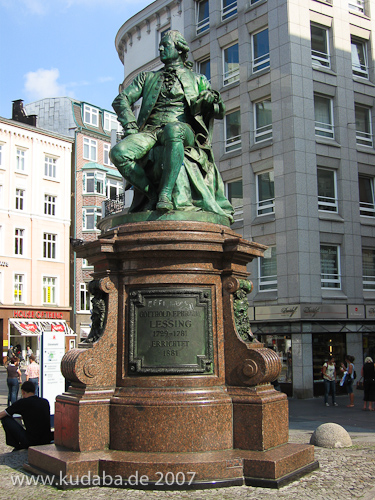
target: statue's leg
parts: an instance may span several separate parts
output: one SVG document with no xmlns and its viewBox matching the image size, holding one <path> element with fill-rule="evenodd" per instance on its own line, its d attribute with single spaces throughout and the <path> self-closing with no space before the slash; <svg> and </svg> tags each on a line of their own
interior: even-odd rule
<svg viewBox="0 0 375 500">
<path fill-rule="evenodd" d="M 157 202 L 157 193 L 153 186 L 149 181 L 142 167 L 138 165 L 137 161 L 143 158 L 150 150 L 156 142 L 156 136 L 146 133 L 137 133 L 129 135 L 111 149 L 110 154 L 111 161 L 117 168 L 123 177 L 138 190 L 150 199 L 151 204 Z"/>
<path fill-rule="evenodd" d="M 173 209 L 172 196 L 173 190 L 184 159 L 184 146 L 193 146 L 194 142 L 194 133 L 190 126 L 184 123 L 174 122 L 166 125 L 164 129 L 161 141 L 164 146 L 164 151 L 163 172 L 160 185 L 159 196 L 159 200 L 156 206 L 157 210 L 162 211 L 169 211 Z"/>
</svg>

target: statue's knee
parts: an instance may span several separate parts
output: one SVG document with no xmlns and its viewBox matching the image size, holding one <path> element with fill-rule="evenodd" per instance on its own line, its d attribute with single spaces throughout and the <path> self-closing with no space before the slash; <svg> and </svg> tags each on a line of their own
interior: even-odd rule
<svg viewBox="0 0 375 500">
<path fill-rule="evenodd" d="M 184 139 L 184 126 L 178 122 L 174 122 L 176 123 L 168 123 L 164 128 L 164 139 L 166 142 L 171 141 L 179 141 L 177 140 L 183 141 Z"/>
<path fill-rule="evenodd" d="M 110 159 L 114 165 L 118 166 L 130 161 L 131 161 L 131 159 L 120 143 L 116 145 L 110 150 Z"/>
</svg>

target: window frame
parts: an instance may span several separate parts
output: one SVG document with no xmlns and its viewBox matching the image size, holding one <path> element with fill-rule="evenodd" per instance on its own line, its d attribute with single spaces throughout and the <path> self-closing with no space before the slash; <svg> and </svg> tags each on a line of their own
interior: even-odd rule
<svg viewBox="0 0 375 500">
<path fill-rule="evenodd" d="M 363 248 L 362 249 L 362 278 L 363 290 L 366 291 L 375 291 L 375 249 L 371 248 L 365 248 L 367 247 Z M 371 270 L 371 274 L 365 274 L 366 268 L 364 256 L 364 252 L 371 252 L 372 254 L 372 263 L 373 265 Z"/>
<path fill-rule="evenodd" d="M 270 98 L 255 102 L 254 103 L 253 107 L 254 111 L 254 143 L 258 144 L 265 141 L 272 140 L 273 136 L 272 112 L 272 103 Z M 271 122 L 265 125 L 258 127 L 258 109 L 259 105 L 264 105 L 264 103 L 269 103 L 270 107 L 271 115 Z"/>
<path fill-rule="evenodd" d="M 15 201 L 15 210 L 20 211 L 24 211 L 25 209 L 25 205 L 26 201 L 25 196 L 25 189 L 21 188 L 16 188 Z"/>
<path fill-rule="evenodd" d="M 44 177 L 47 178 L 52 179 L 56 179 L 57 177 L 57 158 L 50 155 L 45 155 L 44 162 Z"/>
<path fill-rule="evenodd" d="M 224 122 L 224 135 L 225 153 L 241 150 L 242 146 L 241 125 L 241 116 L 240 109 L 232 110 L 225 115 Z M 235 115 L 233 114 L 238 114 L 239 120 L 239 134 L 234 136 L 228 136 L 228 128 L 232 125 L 228 121 L 228 117 Z"/>
<path fill-rule="evenodd" d="M 252 72 L 253 74 L 260 71 L 270 68 L 270 59 L 269 42 L 269 38 L 268 25 L 267 27 L 259 30 L 251 35 L 252 57 Z M 255 37 L 267 30 L 268 48 L 268 52 L 261 55 L 256 58 L 255 55 Z"/>
<path fill-rule="evenodd" d="M 231 84 L 239 82 L 240 76 L 239 53 L 239 46 L 238 41 L 222 49 L 223 74 L 223 86 L 227 86 Z M 235 63 L 227 62 L 226 59 L 226 54 L 228 50 L 237 45 L 238 61 L 239 62 Z M 238 65 L 234 69 L 230 69 L 226 70 L 226 66 L 231 64 Z"/>
<path fill-rule="evenodd" d="M 96 170 L 91 171 L 85 171 L 83 174 L 83 195 L 94 195 L 105 196 L 106 176 L 105 172 L 100 172 Z M 93 179 L 93 191 L 87 191 L 88 180 Z M 97 190 L 98 184 L 102 186 L 102 190 Z"/>
<path fill-rule="evenodd" d="M 103 164 L 109 166 L 113 166 L 113 165 L 110 159 L 110 155 L 111 145 L 106 143 L 104 143 L 103 146 Z"/>
<path fill-rule="evenodd" d="M 328 27 L 324 26 L 314 23 L 310 23 L 310 28 L 311 50 L 312 64 L 314 68 L 320 68 L 331 69 L 330 41 L 330 32 Z M 313 48 L 313 35 L 312 30 L 313 28 L 321 30 L 325 34 L 325 38 L 326 52 L 322 52 Z"/>
<path fill-rule="evenodd" d="M 258 259 L 258 289 L 259 293 L 270 292 L 275 292 L 278 290 L 277 269 L 277 259 L 276 246 L 271 244 L 265 252 L 264 251 L 264 256 Z M 276 267 L 276 274 L 264 275 L 264 272 L 262 272 L 262 266 L 264 262 L 267 257 L 267 252 L 270 252 L 270 259 L 275 261 L 270 264 Z"/>
<path fill-rule="evenodd" d="M 44 215 L 55 217 L 56 216 L 56 212 L 57 196 L 45 193 L 44 196 Z"/>
<path fill-rule="evenodd" d="M 371 108 L 355 103 L 355 113 L 356 135 L 356 144 L 359 145 L 372 148 L 373 146 L 373 142 L 372 119 L 372 112 Z M 357 119 L 358 115 L 357 114 L 357 110 L 364 110 L 367 115 L 368 132 L 365 132 L 358 129 L 358 125 L 359 120 Z M 366 116 L 365 118 L 364 123 L 366 127 Z"/>
<path fill-rule="evenodd" d="M 14 256 L 25 256 L 25 234 L 26 232 L 24 228 L 15 227 L 14 230 Z"/>
<path fill-rule="evenodd" d="M 111 132 L 112 130 L 121 131 L 120 127 L 120 123 L 118 121 L 117 116 L 112 114 L 112 113 L 104 111 L 103 116 L 103 130 L 108 131 L 106 132 Z M 112 124 L 116 123 L 115 127 L 111 127 L 111 122 Z M 108 121 L 108 125 L 106 124 Z"/>
<path fill-rule="evenodd" d="M 368 46 L 368 41 L 351 35 L 351 56 L 352 70 L 353 76 L 364 79 L 369 80 L 369 69 Z M 358 62 L 354 60 L 354 46 L 356 47 L 356 51 L 357 57 L 358 55 L 358 48 L 359 44 L 362 48 L 362 55 L 365 63 L 361 63 L 358 57 Z"/>
<path fill-rule="evenodd" d="M 196 31 L 196 35 L 199 35 L 208 31 L 209 31 L 210 27 L 209 5 L 209 0 L 196 0 L 195 5 L 195 17 Z M 204 4 L 206 4 L 208 8 L 208 12 L 207 16 L 202 19 L 199 19 L 201 12 L 199 7 Z M 204 16 L 205 7 L 203 10 L 203 14 Z"/>
<path fill-rule="evenodd" d="M 54 276 L 44 275 L 42 277 L 42 301 L 43 305 L 57 305 L 58 303 L 57 297 L 58 287 L 58 277 Z M 53 299 L 52 301 L 44 300 L 48 298 L 48 290 L 49 284 L 46 280 L 53 280 L 53 282 L 50 286 L 50 287 L 52 291 Z"/>
<path fill-rule="evenodd" d="M 102 211 L 101 207 L 93 206 L 86 206 L 82 208 L 82 231 L 87 232 L 95 232 L 99 231 L 96 227 L 98 222 L 102 219 Z M 92 228 L 87 228 L 87 219 L 88 211 L 93 212 L 89 214 L 93 216 L 94 227 Z M 99 215 L 99 220 L 98 218 Z"/>
<path fill-rule="evenodd" d="M 334 213 L 338 213 L 338 206 L 337 183 L 337 174 L 336 170 L 318 166 L 317 169 L 317 179 L 318 201 L 318 210 L 324 212 Z M 334 197 L 324 196 L 319 194 L 319 173 L 323 171 L 332 173 L 333 177 L 333 187 Z"/>
<path fill-rule="evenodd" d="M 320 251 L 321 273 L 321 288 L 325 290 L 342 290 L 341 273 L 341 252 L 340 245 L 332 244 L 320 244 Z M 337 265 L 336 272 L 333 273 L 323 272 L 322 248 L 329 248 L 336 249 L 336 257 L 335 257 Z M 329 286 L 331 284 L 334 286 Z"/>
<path fill-rule="evenodd" d="M 228 5 L 224 5 L 224 4 L 227 0 L 222 0 L 221 5 L 221 21 L 225 21 L 236 15 L 237 15 L 238 6 L 237 4 L 237 0 L 231 0 L 233 1 L 228 0 L 230 2 Z"/>
<path fill-rule="evenodd" d="M 54 261 L 57 260 L 57 248 L 58 250 L 57 241 L 57 234 L 53 233 L 43 232 L 43 259 L 50 261 Z"/>
<path fill-rule="evenodd" d="M 22 273 L 14 273 L 13 276 L 13 286 L 14 290 L 13 297 L 13 303 L 16 304 L 23 304 L 27 301 L 25 301 L 26 283 L 26 275 Z M 17 296 L 20 297 L 17 301 L 16 298 L 16 289 L 17 291 Z M 21 281 L 19 278 L 22 277 Z"/>
<path fill-rule="evenodd" d="M 369 217 L 375 217 L 375 199 L 374 178 L 366 175 L 358 175 L 359 201 L 359 206 L 360 216 Z M 369 187 L 369 197 L 373 200 L 365 201 L 361 201 L 361 181 L 368 180 L 369 184 L 368 188 L 366 190 L 366 186 L 362 186 L 364 193 Z"/>
<path fill-rule="evenodd" d="M 89 125 L 96 128 L 99 128 L 99 109 L 95 107 L 85 103 L 83 105 L 83 122 L 87 125 Z"/>
<path fill-rule="evenodd" d="M 89 291 L 89 283 L 87 282 L 81 282 L 79 285 L 79 312 L 87 313 L 90 312 L 91 308 L 91 295 Z M 86 307 L 82 308 L 82 304 L 83 302 Z"/>
<path fill-rule="evenodd" d="M 199 61 L 197 61 L 197 73 L 201 74 L 205 76 L 210 83 L 211 81 L 211 70 L 210 66 L 211 60 L 208 56 L 208 58 L 205 58 Z M 208 63 L 209 67 L 209 79 L 207 76 L 206 72 L 202 72 L 201 68 L 202 64 L 206 64 L 204 63 Z"/>
<path fill-rule="evenodd" d="M 363 0 L 349 0 L 348 5 L 349 11 L 359 12 L 360 13 L 364 15 L 365 15 L 365 1 Z M 355 1 L 357 3 L 352 3 Z"/>
<path fill-rule="evenodd" d="M 15 171 L 19 173 L 26 173 L 26 149 L 20 147 L 16 147 L 16 164 Z"/>
<path fill-rule="evenodd" d="M 123 181 L 106 176 L 106 183 L 105 194 L 107 199 L 111 200 L 115 200 L 124 192 L 124 188 Z M 111 197 L 110 195 L 111 187 L 116 189 L 116 194 L 115 198 Z"/>
<path fill-rule="evenodd" d="M 257 216 L 263 216 L 271 214 L 275 214 L 275 197 L 274 174 L 274 169 L 270 169 L 256 174 L 256 202 Z M 273 178 L 269 178 L 269 184 L 273 184 L 273 192 L 274 196 L 269 198 L 260 199 L 260 176 L 271 173 Z"/>
<path fill-rule="evenodd" d="M 334 139 L 335 135 L 334 124 L 334 117 L 333 100 L 331 97 L 316 93 L 314 93 L 314 107 L 315 129 L 315 136 L 322 137 L 330 139 Z M 329 104 L 329 113 L 330 123 L 320 122 L 316 120 L 316 99 L 322 99 L 326 100 Z"/>
<path fill-rule="evenodd" d="M 87 137 L 83 137 L 83 159 L 90 160 L 88 161 L 96 162 L 98 157 L 98 140 Z M 94 151 L 95 155 L 91 156 Z M 86 151 L 87 149 L 87 155 L 86 153 L 85 149 Z"/>
<path fill-rule="evenodd" d="M 243 182 L 242 178 L 236 178 L 238 179 L 233 179 L 229 181 L 226 181 L 225 186 L 226 196 L 229 202 L 230 202 L 234 209 L 234 220 L 235 222 L 242 221 L 243 219 Z M 242 198 L 231 196 L 230 190 L 230 186 L 234 184 L 236 183 L 240 183 L 241 185 Z M 232 199 L 241 199 L 241 204 L 233 203 Z"/>
</svg>

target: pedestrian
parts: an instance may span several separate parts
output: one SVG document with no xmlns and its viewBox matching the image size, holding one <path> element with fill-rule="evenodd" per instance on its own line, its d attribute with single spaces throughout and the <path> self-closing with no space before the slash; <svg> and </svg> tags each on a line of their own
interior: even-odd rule
<svg viewBox="0 0 375 500">
<path fill-rule="evenodd" d="M 34 384 L 35 388 L 35 395 L 39 397 L 39 384 L 40 372 L 40 368 L 38 363 L 36 363 L 36 359 L 34 354 L 31 354 L 29 358 L 30 362 L 30 363 L 27 367 L 25 372 L 26 376 L 26 381 L 30 381 Z"/>
<path fill-rule="evenodd" d="M 11 343 L 10 346 L 7 352 L 7 362 L 11 361 L 10 360 L 14 355 L 13 349 L 13 345 Z"/>
<path fill-rule="evenodd" d="M 345 364 L 341 362 L 341 367 L 340 369 L 343 373 L 343 378 L 339 385 L 346 385 L 347 394 L 349 395 L 349 403 L 346 407 L 350 408 L 354 407 L 354 395 L 353 388 L 354 374 L 355 368 L 353 363 L 355 359 L 352 355 L 346 355 L 345 360 Z"/>
<path fill-rule="evenodd" d="M 22 376 L 21 372 L 19 368 L 19 361 L 17 357 L 13 356 L 8 364 L 6 368 L 7 370 L 8 399 L 8 406 L 12 404 L 17 400 L 19 388 L 19 384 L 22 380 Z"/>
<path fill-rule="evenodd" d="M 366 357 L 364 365 L 362 369 L 361 374 L 364 380 L 364 403 L 363 410 L 367 410 L 367 402 L 368 404 L 368 411 L 374 411 L 373 404 L 375 400 L 375 368 L 373 360 L 371 357 Z"/>
<path fill-rule="evenodd" d="M 286 381 L 292 381 L 292 350 L 290 346 L 289 349 L 287 353 L 287 366 Z"/>
<path fill-rule="evenodd" d="M 34 391 L 34 384 L 30 381 L 26 381 L 21 385 L 22 398 L 4 410 L 0 412 L 0 416 L 6 437 L 6 444 L 14 447 L 14 451 L 27 448 L 30 446 L 49 444 L 52 439 L 52 435 L 50 425 L 50 406 L 48 400 L 36 397 Z M 12 416 L 16 414 L 21 415 L 23 421 L 24 427 L 17 422 Z"/>
<path fill-rule="evenodd" d="M 329 394 L 331 393 L 332 401 L 333 406 L 339 406 L 336 402 L 336 368 L 335 361 L 334 357 L 330 355 L 327 362 L 323 364 L 322 370 L 325 390 L 324 399 L 325 406 L 329 406 L 328 399 Z"/>
<path fill-rule="evenodd" d="M 33 353 L 32 348 L 31 350 L 30 346 L 27 346 L 26 350 L 26 354 L 27 364 L 31 363 L 30 362 L 29 357 L 30 359 L 30 357 Z"/>
</svg>

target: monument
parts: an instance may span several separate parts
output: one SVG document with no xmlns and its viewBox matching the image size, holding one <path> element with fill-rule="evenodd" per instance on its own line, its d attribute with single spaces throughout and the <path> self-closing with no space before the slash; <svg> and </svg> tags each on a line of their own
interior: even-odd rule
<svg viewBox="0 0 375 500">
<path fill-rule="evenodd" d="M 316 468 L 313 445 L 288 444 L 288 406 L 286 394 L 275 391 L 271 383 L 280 373 L 281 366 L 277 354 L 253 338 L 248 315 L 248 296 L 252 288 L 246 267 L 254 258 L 261 257 L 266 247 L 246 240 L 229 228 L 234 210 L 224 195 L 224 186 L 212 155 L 211 141 L 213 120 L 223 118 L 226 110 L 219 94 L 213 90 L 206 78 L 193 72 L 187 60 L 188 45 L 180 33 L 169 30 L 160 42 L 160 57 L 165 66 L 161 71 L 140 73 L 116 98 L 113 105 L 124 130 L 124 137 L 111 151 L 112 161 L 135 191 L 131 208 L 106 216 L 97 226 L 102 230 L 99 239 L 76 248 L 77 256 L 88 259 L 94 270 L 91 288 L 93 294 L 92 325 L 88 340 L 65 354 L 60 368 L 71 384 L 70 389 L 56 399 L 54 444 L 30 448 L 27 468 L 32 472 L 54 475 L 59 486 L 66 487 L 89 480 L 90 484 L 116 485 L 146 488 L 213 487 L 244 484 L 257 486 L 278 487 Z M 131 105 L 143 98 L 137 121 Z"/>
</svg>

